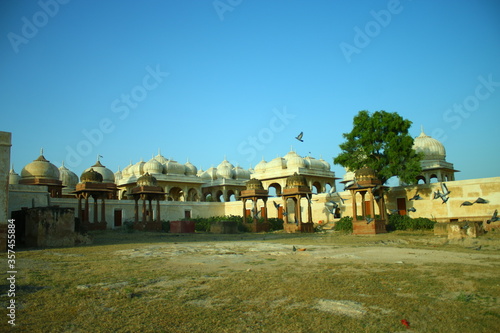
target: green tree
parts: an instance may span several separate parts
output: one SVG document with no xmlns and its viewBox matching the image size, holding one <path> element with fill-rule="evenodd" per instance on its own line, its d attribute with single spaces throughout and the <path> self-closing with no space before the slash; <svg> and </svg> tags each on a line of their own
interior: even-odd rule
<svg viewBox="0 0 500 333">
<path fill-rule="evenodd" d="M 366 166 L 372 168 L 376 173 L 379 179 L 384 183 L 391 177 L 396 176 L 405 183 L 411 184 L 416 182 L 416 178 L 421 172 L 420 160 L 423 156 L 412 149 L 413 139 L 408 132 L 412 122 L 403 118 L 395 112 L 377 111 L 372 114 L 364 110 L 354 117 L 352 132 L 342 134 L 346 141 L 340 145 L 341 152 L 334 160 L 334 164 L 339 164 L 354 171 Z"/>
</svg>

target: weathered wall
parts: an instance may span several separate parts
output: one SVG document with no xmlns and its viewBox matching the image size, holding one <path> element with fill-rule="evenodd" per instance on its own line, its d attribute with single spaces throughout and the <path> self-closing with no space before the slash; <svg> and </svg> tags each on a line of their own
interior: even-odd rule
<svg viewBox="0 0 500 333">
<path fill-rule="evenodd" d="M 10 160 L 11 138 L 11 133 L 5 132 L 0 131 L 0 252 L 6 251 L 7 241 L 7 224 L 10 217 L 8 214 L 8 210 L 9 194 L 8 190 L 9 174 Z"/>
<path fill-rule="evenodd" d="M 450 192 L 450 198 L 446 204 L 442 204 L 442 199 L 433 199 L 433 193 L 442 187 L 440 183 L 418 185 L 414 186 L 390 188 L 386 194 L 387 209 L 397 209 L 397 198 L 406 198 L 406 208 L 414 207 L 417 212 L 407 212 L 410 217 L 426 217 L 442 222 L 470 220 L 484 221 L 490 218 L 496 208 L 500 210 L 500 177 L 456 181 L 451 181 L 446 183 Z M 185 218 L 185 211 L 189 211 L 192 218 L 230 215 L 242 215 L 243 211 L 242 201 L 228 202 L 185 202 L 161 201 L 161 220 L 177 220 Z M 47 207 L 49 200 L 51 205 L 74 208 L 77 216 L 78 200 L 71 198 L 48 198 L 47 188 L 43 186 L 10 185 L 9 202 L 9 217 L 11 211 L 18 210 L 22 207 Z M 352 200 L 350 192 L 343 191 L 339 193 L 342 198 L 346 199 L 342 205 L 337 195 L 319 194 L 312 197 L 312 205 L 313 222 L 323 221 L 323 223 L 335 221 L 332 215 L 325 207 L 325 202 L 334 201 L 340 203 L 341 216 L 352 216 Z M 134 219 L 134 200 L 106 200 L 106 219 L 108 228 L 114 228 L 114 210 L 122 210 L 122 221 Z M 272 201 L 282 204 L 282 199 L 272 197 L 267 201 L 268 214 L 270 218 L 277 217 L 277 211 Z M 463 201 L 475 201 L 479 196 L 487 200 L 489 204 L 475 204 L 471 206 L 459 206 Z M 301 199 L 302 221 L 307 220 L 307 199 Z M 409 201 L 417 191 L 423 200 Z M 360 196 L 358 195 L 357 203 L 359 214 L 361 211 Z M 141 219 L 142 202 L 139 202 L 139 214 Z M 93 216 L 93 205 L 90 205 L 90 216 Z M 263 200 L 258 200 L 258 207 L 263 206 Z M 247 208 L 251 209 L 251 203 L 247 200 Z M 290 204 L 287 211 L 292 212 L 292 205 Z M 379 214 L 377 206 L 374 214 Z M 156 211 L 156 204 L 153 204 L 153 210 Z M 99 219 L 100 217 L 100 203 L 99 205 Z M 155 211 L 152 217 L 156 217 Z M 292 220 L 293 215 L 289 215 Z"/>
</svg>

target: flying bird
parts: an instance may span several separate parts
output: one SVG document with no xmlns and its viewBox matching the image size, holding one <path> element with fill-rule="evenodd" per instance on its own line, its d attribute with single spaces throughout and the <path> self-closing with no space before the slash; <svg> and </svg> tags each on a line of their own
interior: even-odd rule
<svg viewBox="0 0 500 333">
<path fill-rule="evenodd" d="M 449 195 L 452 192 L 450 191 L 449 191 L 445 183 L 441 183 L 441 186 L 444 197 L 445 196 Z"/>
<path fill-rule="evenodd" d="M 338 204 L 335 202 L 331 201 L 326 203 L 325 204 L 325 205 L 328 211 L 333 215 L 334 215 L 335 209 L 339 208 L 338 207 Z"/>
<path fill-rule="evenodd" d="M 498 216 L 498 210 L 496 209 L 493 214 L 490 220 L 487 220 L 487 224 L 490 224 L 491 222 L 495 222 L 500 220 L 500 218 Z"/>
<path fill-rule="evenodd" d="M 424 199 L 418 194 L 418 190 L 413 197 L 409 199 L 410 201 L 415 200 L 420 200 Z"/>
<path fill-rule="evenodd" d="M 441 197 L 442 201 L 443 200 L 442 204 L 446 203 L 448 201 L 449 197 L 445 197 L 444 195 L 442 196 Z"/>
<path fill-rule="evenodd" d="M 367 224 L 371 223 L 373 220 L 374 219 L 370 217 L 366 217 Z"/>
<path fill-rule="evenodd" d="M 461 203 L 460 207 L 463 206 L 471 206 L 475 203 L 473 203 L 469 201 L 463 201 L 465 202 Z"/>
<path fill-rule="evenodd" d="M 440 191 L 441 190 L 437 190 L 438 191 L 434 192 L 434 196 L 433 199 L 436 199 L 441 197 L 442 195 Z"/>
<path fill-rule="evenodd" d="M 308 193 L 310 194 L 307 194 L 307 198 L 310 204 L 312 204 L 312 193 Z"/>
<path fill-rule="evenodd" d="M 414 207 L 409 208 L 407 211 L 410 212 L 416 212 L 416 208 Z"/>
<path fill-rule="evenodd" d="M 489 201 L 484 199 L 480 197 L 478 198 L 473 202 L 476 203 L 481 204 L 485 204 L 489 202 Z"/>
<path fill-rule="evenodd" d="M 279 210 L 279 209 L 281 205 L 277 203 L 274 201 L 273 202 L 273 203 L 276 209 Z"/>
<path fill-rule="evenodd" d="M 396 214 L 400 211 L 397 209 L 390 209 L 389 212 L 390 210 L 390 214 Z"/>
<path fill-rule="evenodd" d="M 295 138 L 301 142 L 303 142 L 302 138 L 303 136 L 303 132 L 299 132 L 301 133 Z"/>
</svg>

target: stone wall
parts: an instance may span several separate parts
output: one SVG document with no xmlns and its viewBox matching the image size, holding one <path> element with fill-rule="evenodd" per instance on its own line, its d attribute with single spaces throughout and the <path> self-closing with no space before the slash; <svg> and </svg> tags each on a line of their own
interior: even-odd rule
<svg viewBox="0 0 500 333">
<path fill-rule="evenodd" d="M 11 133 L 7 132 L 0 132 L 0 252 L 6 251 L 7 247 L 7 224 L 10 217 L 8 214 L 8 207 L 9 197 L 8 186 L 9 178 L 10 160 L 11 138 Z"/>
</svg>

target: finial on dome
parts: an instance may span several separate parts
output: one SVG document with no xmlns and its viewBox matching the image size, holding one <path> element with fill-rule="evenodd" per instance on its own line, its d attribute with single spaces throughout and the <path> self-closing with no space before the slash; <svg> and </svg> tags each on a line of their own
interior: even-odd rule
<svg viewBox="0 0 500 333">
<path fill-rule="evenodd" d="M 158 156 L 161 156 L 161 151 L 159 147 L 158 150 Z"/>
<path fill-rule="evenodd" d="M 41 148 L 40 151 L 40 155 L 43 156 L 43 148 Z"/>
<path fill-rule="evenodd" d="M 423 125 L 421 125 L 421 133 L 425 134 L 424 131 Z"/>
<path fill-rule="evenodd" d="M 97 162 L 100 162 L 100 158 L 102 158 L 104 157 L 98 154 L 97 157 Z"/>
</svg>

